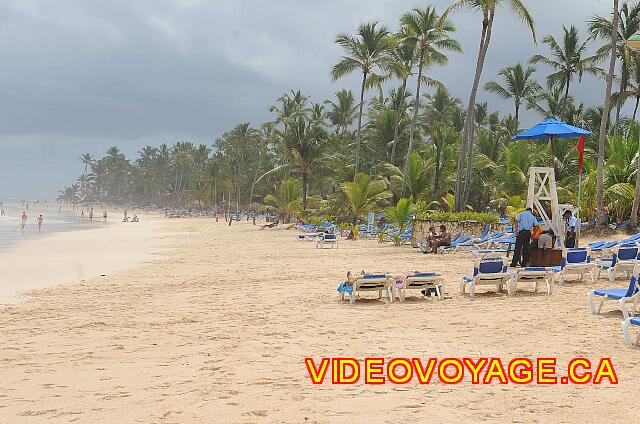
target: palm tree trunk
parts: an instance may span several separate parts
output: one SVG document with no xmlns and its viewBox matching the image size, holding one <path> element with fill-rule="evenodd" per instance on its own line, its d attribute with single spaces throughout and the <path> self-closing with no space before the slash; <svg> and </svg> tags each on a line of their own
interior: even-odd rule
<svg viewBox="0 0 640 424">
<path fill-rule="evenodd" d="M 440 166 L 442 141 L 441 139 L 440 143 L 435 143 L 436 149 L 436 165 L 434 183 L 434 194 L 433 198 L 436 202 L 438 198 L 439 187 L 440 171 Z"/>
<path fill-rule="evenodd" d="M 565 87 L 565 92 L 563 100 L 562 107 L 560 110 L 561 116 L 557 117 L 564 121 L 566 112 L 568 97 L 569 93 L 570 81 L 570 79 L 568 75 Z"/>
<path fill-rule="evenodd" d="M 303 210 L 306 211 L 307 205 L 307 172 L 303 170 L 302 175 L 302 202 Z"/>
<path fill-rule="evenodd" d="M 636 119 L 636 116 L 638 108 L 640 101 L 640 97 L 636 97 L 636 101 L 633 114 L 633 119 L 634 123 Z"/>
<path fill-rule="evenodd" d="M 636 179 L 635 188 L 635 192 L 630 221 L 632 230 L 636 229 L 638 222 L 638 213 L 640 205 L 640 143 L 639 145 L 637 159 Z M 637 103 L 636 106 L 637 109 Z"/>
<path fill-rule="evenodd" d="M 462 203 L 463 198 L 462 179 L 465 165 L 466 149 L 469 142 L 469 136 L 472 131 L 471 127 L 475 124 L 474 113 L 475 105 L 479 84 L 490 39 L 491 27 L 493 19 L 493 8 L 483 21 L 483 26 L 474 80 L 469 99 L 463 132 L 456 173 L 455 196 L 455 210 L 460 212 L 463 208 Z"/>
<path fill-rule="evenodd" d="M 600 128 L 598 157 L 597 180 L 596 190 L 597 198 L 597 205 L 598 225 L 605 226 L 604 194 L 604 163 L 606 132 L 609 116 L 609 112 L 611 104 L 611 95 L 615 70 L 616 58 L 616 48 L 618 32 L 619 13 L 618 8 L 619 0 L 613 0 L 613 14 L 611 44 L 611 55 L 609 67 L 609 72 L 607 76 L 607 85 L 605 94 L 604 105 Z"/>
<path fill-rule="evenodd" d="M 355 158 L 355 171 L 354 176 L 359 173 L 360 157 L 361 135 L 362 121 L 364 101 L 364 95 L 367 76 L 367 72 L 363 72 L 363 78 L 361 86 L 361 92 L 359 110 L 358 124 L 357 135 L 356 149 Z"/>
<path fill-rule="evenodd" d="M 475 135 L 476 133 L 474 125 L 470 139 L 470 142 L 468 152 L 468 156 L 467 169 L 464 187 L 463 198 L 462 204 L 464 208 L 468 203 L 469 193 L 472 182 L 473 176 L 473 150 L 475 142 Z"/>
<path fill-rule="evenodd" d="M 416 93 L 414 105 L 414 111 L 412 120 L 410 125 L 409 140 L 409 144 L 406 158 L 405 169 L 402 187 L 401 192 L 401 196 L 403 195 L 406 187 L 406 177 L 408 172 L 411 155 L 413 147 L 413 143 L 415 131 L 415 127 L 420 106 L 420 95 L 421 83 L 424 61 L 424 56 L 425 52 L 422 49 L 420 56 L 418 64 L 418 71 Z"/>
<path fill-rule="evenodd" d="M 619 124 L 621 113 L 621 109 L 623 105 L 623 93 L 625 92 L 628 78 L 627 74 L 628 72 L 623 59 L 622 62 L 622 66 L 621 77 L 619 86 L 618 97 L 616 103 L 616 115 L 614 127 L 614 135 L 618 136 L 619 130 Z"/>
<path fill-rule="evenodd" d="M 516 127 L 516 131 L 519 127 L 519 114 L 520 106 L 519 101 L 516 101 L 515 106 L 515 115 Z"/>
<path fill-rule="evenodd" d="M 399 127 L 404 99 L 405 90 L 406 90 L 407 79 L 405 78 L 402 85 L 401 90 L 399 94 L 400 100 L 397 107 L 396 112 L 394 127 L 394 134 L 390 159 L 390 163 L 395 166 L 395 161 L 396 151 L 399 133 Z"/>
</svg>

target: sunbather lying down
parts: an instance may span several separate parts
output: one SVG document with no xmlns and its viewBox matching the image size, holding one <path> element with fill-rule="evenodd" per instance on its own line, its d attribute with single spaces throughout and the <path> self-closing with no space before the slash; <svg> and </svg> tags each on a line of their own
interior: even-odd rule
<svg viewBox="0 0 640 424">
<path fill-rule="evenodd" d="M 272 223 L 266 224 L 260 227 L 260 230 L 262 230 L 266 228 L 272 228 L 276 227 L 279 223 L 279 221 L 277 221 Z"/>
</svg>

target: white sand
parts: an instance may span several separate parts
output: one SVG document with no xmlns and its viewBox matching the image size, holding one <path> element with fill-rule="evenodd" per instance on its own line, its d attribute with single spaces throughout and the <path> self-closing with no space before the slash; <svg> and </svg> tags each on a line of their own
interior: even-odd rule
<svg viewBox="0 0 640 424">
<path fill-rule="evenodd" d="M 169 234 L 189 233 L 176 236 L 167 259 L 84 282 L 35 291 L 31 300 L 0 310 L 0 330 L 4 336 L 0 366 L 0 422 L 51 423 L 272 423 L 527 422 L 630 422 L 638 416 L 635 405 L 640 379 L 640 352 L 625 347 L 619 323 L 621 314 L 610 309 L 600 316 L 590 315 L 586 299 L 588 285 L 577 283 L 558 288 L 552 297 L 522 293 L 510 300 L 505 294 L 478 293 L 474 302 L 457 294 L 458 277 L 471 271 L 470 255 L 421 255 L 409 247 L 398 248 L 369 241 L 342 242 L 339 249 L 316 250 L 312 243 L 294 242 L 294 231 L 260 231 L 247 222 L 231 226 L 206 220 L 175 220 L 166 225 Z M 499 386 L 444 385 L 312 386 L 306 372 L 303 357 L 340 356 L 365 357 L 496 356 L 501 358 L 556 356 L 562 365 L 573 356 L 611 357 L 621 380 L 619 386 Z M 402 305 L 374 300 L 362 300 L 353 305 L 337 302 L 336 285 L 347 269 L 399 273 L 411 270 L 437 270 L 447 275 L 447 299 L 442 302 L 412 298 Z"/>
</svg>

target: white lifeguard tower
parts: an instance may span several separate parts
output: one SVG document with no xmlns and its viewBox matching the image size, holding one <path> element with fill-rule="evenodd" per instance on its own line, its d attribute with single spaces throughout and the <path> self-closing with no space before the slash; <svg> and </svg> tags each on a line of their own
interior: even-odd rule
<svg viewBox="0 0 640 424">
<path fill-rule="evenodd" d="M 543 220 L 547 227 L 553 230 L 559 243 L 557 243 L 557 247 L 565 247 L 565 233 L 561 207 L 558 201 L 557 189 L 554 169 L 550 167 L 531 167 L 529 171 L 529 183 L 527 199 L 527 207 L 532 208 L 533 212 Z"/>
</svg>

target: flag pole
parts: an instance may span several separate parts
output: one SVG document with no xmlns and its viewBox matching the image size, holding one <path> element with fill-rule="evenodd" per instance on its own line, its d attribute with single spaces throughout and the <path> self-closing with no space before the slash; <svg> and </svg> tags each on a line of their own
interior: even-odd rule
<svg viewBox="0 0 640 424">
<path fill-rule="evenodd" d="M 578 198 L 577 221 L 577 230 L 576 243 L 576 247 L 580 246 L 581 221 L 581 195 L 582 173 L 582 166 L 580 169 L 579 175 Z"/>
</svg>

